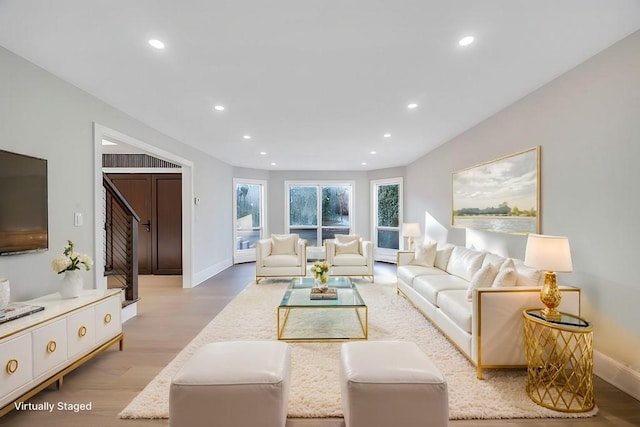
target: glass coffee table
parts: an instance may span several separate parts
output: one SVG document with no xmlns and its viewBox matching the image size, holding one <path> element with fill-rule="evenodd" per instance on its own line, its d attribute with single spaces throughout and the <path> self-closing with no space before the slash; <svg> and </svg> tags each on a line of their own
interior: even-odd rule
<svg viewBox="0 0 640 427">
<path fill-rule="evenodd" d="M 277 310 L 277 338 L 284 341 L 311 342 L 341 341 L 350 340 L 368 340 L 368 308 L 351 279 L 347 277 L 329 277 L 328 286 L 337 290 L 337 299 L 311 299 L 311 290 L 315 285 L 315 281 L 312 277 L 293 278 L 290 285 L 286 291 Z"/>
</svg>

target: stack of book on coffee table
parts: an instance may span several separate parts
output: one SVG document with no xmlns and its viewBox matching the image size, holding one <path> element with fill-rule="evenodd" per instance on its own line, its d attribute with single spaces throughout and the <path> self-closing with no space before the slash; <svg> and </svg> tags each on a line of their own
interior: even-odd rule
<svg viewBox="0 0 640 427">
<path fill-rule="evenodd" d="M 337 299 L 337 289 L 333 287 L 329 287 L 324 289 L 314 288 L 316 287 L 312 288 L 311 287 L 310 298 L 313 300 L 336 299 Z"/>
</svg>

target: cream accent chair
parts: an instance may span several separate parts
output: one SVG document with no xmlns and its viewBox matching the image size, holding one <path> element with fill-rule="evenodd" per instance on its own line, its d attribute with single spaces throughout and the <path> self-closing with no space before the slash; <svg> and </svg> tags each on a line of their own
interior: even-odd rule
<svg viewBox="0 0 640 427">
<path fill-rule="evenodd" d="M 272 235 L 270 238 L 259 240 L 256 246 L 256 284 L 264 277 L 297 277 L 306 275 L 306 240 L 300 239 L 298 234 L 286 234 L 282 235 Z"/>
<path fill-rule="evenodd" d="M 334 239 L 329 239 L 325 240 L 326 260 L 330 268 L 329 274 L 332 276 L 356 276 L 369 277 L 373 283 L 374 279 L 374 271 L 373 248 L 371 241 L 363 241 L 361 237 L 357 235 L 341 235 L 337 234 Z"/>
</svg>

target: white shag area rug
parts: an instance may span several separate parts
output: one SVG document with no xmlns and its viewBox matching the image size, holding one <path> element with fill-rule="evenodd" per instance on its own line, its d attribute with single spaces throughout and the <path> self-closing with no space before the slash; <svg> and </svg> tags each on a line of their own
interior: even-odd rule
<svg viewBox="0 0 640 427">
<path fill-rule="evenodd" d="M 442 372 L 448 381 L 450 419 L 554 418 L 587 417 L 597 414 L 597 407 L 589 412 L 577 414 L 557 412 L 538 406 L 530 400 L 525 391 L 526 370 L 484 370 L 484 380 L 477 380 L 475 367 L 433 326 L 403 297 L 396 295 L 395 284 L 368 283 L 362 280 L 356 280 L 358 288 L 369 309 L 369 340 L 406 340 L 416 342 Z M 276 338 L 276 309 L 288 285 L 284 282 L 266 283 L 258 285 L 251 284 L 223 309 L 144 389 L 118 416 L 122 418 L 169 418 L 169 390 L 172 377 L 192 354 L 203 345 L 211 342 L 245 340 L 271 340 Z M 292 381 L 287 415 L 292 418 L 311 418 L 342 417 L 339 378 L 339 355 L 341 343 L 292 343 Z M 296 319 L 290 318 L 287 327 L 295 326 Z M 357 322 L 353 313 L 352 321 Z"/>
</svg>

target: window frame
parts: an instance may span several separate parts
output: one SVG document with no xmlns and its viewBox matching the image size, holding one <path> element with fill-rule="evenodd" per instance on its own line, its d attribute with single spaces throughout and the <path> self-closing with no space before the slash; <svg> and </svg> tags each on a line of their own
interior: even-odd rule
<svg viewBox="0 0 640 427">
<path fill-rule="evenodd" d="M 355 181 L 351 180 L 317 180 L 309 181 L 287 180 L 284 184 L 285 213 L 284 218 L 284 228 L 286 233 L 290 233 L 292 229 L 301 229 L 316 230 L 317 247 L 323 247 L 322 230 L 329 228 L 343 228 L 347 230 L 348 234 L 352 234 L 355 229 L 355 193 L 356 195 Z M 349 202 L 348 206 L 349 212 L 349 227 L 339 226 L 326 226 L 322 225 L 322 189 L 326 187 L 338 187 L 343 186 L 349 187 Z M 317 225 L 313 226 L 305 225 L 294 225 L 290 224 L 290 191 L 291 187 L 315 187 L 317 198 L 316 203 L 317 221 Z"/>
</svg>

